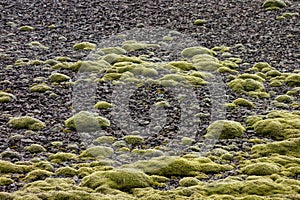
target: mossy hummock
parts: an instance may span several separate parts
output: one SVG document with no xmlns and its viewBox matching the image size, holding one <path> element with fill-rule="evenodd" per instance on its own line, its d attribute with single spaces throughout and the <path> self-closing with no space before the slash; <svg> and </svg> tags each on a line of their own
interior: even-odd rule
<svg viewBox="0 0 300 200">
<path fill-rule="evenodd" d="M 26 116 L 22 116 L 24 117 L 17 117 L 11 118 L 8 122 L 8 124 L 11 124 L 14 128 L 19 129 L 27 129 L 37 131 L 42 129 L 46 127 L 46 124 L 38 119 L 32 117 Z"/>
<path fill-rule="evenodd" d="M 241 137 L 245 131 L 245 128 L 238 122 L 227 120 L 220 120 L 213 122 L 207 129 L 207 133 L 205 136 L 206 138 L 221 139 L 228 139 L 237 137 Z"/>
</svg>

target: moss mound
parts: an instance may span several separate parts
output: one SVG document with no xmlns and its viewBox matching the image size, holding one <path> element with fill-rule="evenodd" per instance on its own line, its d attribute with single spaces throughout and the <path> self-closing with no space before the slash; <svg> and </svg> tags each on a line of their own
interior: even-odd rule
<svg viewBox="0 0 300 200">
<path fill-rule="evenodd" d="M 95 50 L 96 48 L 96 44 L 95 44 L 88 42 L 80 42 L 82 43 L 78 43 L 73 46 L 73 50 Z"/>
<path fill-rule="evenodd" d="M 196 55 L 201 54 L 206 54 L 214 56 L 217 54 L 215 52 L 207 48 L 199 46 L 195 46 L 197 47 L 193 47 L 185 48 L 181 53 L 181 55 L 184 57 L 191 58 Z"/>
<path fill-rule="evenodd" d="M 114 151 L 112 148 L 103 146 L 93 146 L 95 147 L 91 147 L 86 150 L 83 151 L 80 155 L 81 158 L 86 158 L 86 157 L 88 158 L 93 157 L 102 158 L 109 157 L 113 155 Z"/>
<path fill-rule="evenodd" d="M 12 100 L 16 99 L 16 97 L 12 94 L 2 91 L 0 91 L 0 103 L 5 103 L 13 101 Z"/>
<path fill-rule="evenodd" d="M 242 79 L 240 78 L 236 78 L 228 83 L 228 85 L 234 92 L 241 93 L 245 93 L 253 91 L 260 92 L 262 92 L 264 89 L 264 85 L 262 83 L 251 78 Z"/>
<path fill-rule="evenodd" d="M 286 83 L 290 86 L 300 86 L 300 74 L 290 74 L 285 80 Z"/>
<path fill-rule="evenodd" d="M 241 135 L 245 132 L 245 128 L 238 122 L 227 120 L 220 120 L 213 122 L 207 129 L 207 134 L 204 136 L 207 138 L 211 138 L 218 139 L 216 138 L 223 139 L 228 139 L 243 136 Z"/>
<path fill-rule="evenodd" d="M 23 116 L 25 117 L 15 117 L 9 120 L 8 123 L 9 124 L 11 124 L 14 128 L 19 129 L 26 129 L 33 130 L 35 131 L 40 130 L 46 127 L 46 124 L 43 122 L 35 118 L 27 116 Z"/>
<path fill-rule="evenodd" d="M 140 188 L 149 187 L 152 183 L 152 181 L 150 177 L 142 172 L 136 170 L 130 169 L 117 169 L 109 171 L 104 171 L 96 172 L 88 176 L 83 179 L 80 185 L 94 189 L 106 185 L 110 187 L 110 188 L 117 189 L 124 191 L 128 191 L 132 189 L 133 188 Z"/>
<path fill-rule="evenodd" d="M 64 74 L 59 73 L 55 73 L 51 75 L 50 76 L 49 78 L 51 82 L 56 82 L 58 83 L 68 81 L 70 80 L 70 77 Z"/>
<path fill-rule="evenodd" d="M 38 144 L 31 144 L 30 146 L 26 147 L 26 150 L 30 152 L 31 153 L 36 153 L 45 152 L 46 150 L 44 147 Z"/>
<path fill-rule="evenodd" d="M 263 4 L 262 6 L 265 8 L 276 7 L 281 8 L 286 7 L 286 5 L 284 1 L 280 0 L 266 0 Z"/>
<path fill-rule="evenodd" d="M 38 85 L 31 86 L 30 89 L 31 92 L 37 92 L 41 93 L 45 92 L 52 89 L 50 88 L 52 87 L 47 86 L 49 85 L 43 84 L 36 84 Z"/>
<path fill-rule="evenodd" d="M 103 117 L 98 116 L 94 113 L 89 112 L 85 111 L 81 111 L 68 119 L 65 122 L 65 126 L 70 129 L 74 130 L 78 129 L 77 130 L 88 132 L 91 132 L 99 130 L 99 128 L 103 127 L 107 127 L 110 126 L 110 121 L 107 119 Z"/>
<path fill-rule="evenodd" d="M 241 169 L 243 173 L 246 173 L 248 175 L 270 175 L 276 173 L 278 173 L 280 171 L 280 167 L 275 164 L 264 162 L 259 162 L 257 163 L 256 163 L 249 165 L 246 166 Z"/>
<path fill-rule="evenodd" d="M 242 98 L 239 98 L 235 100 L 234 99 L 233 104 L 234 104 L 238 106 L 248 107 L 252 108 L 250 107 L 255 107 L 254 103 L 253 103 L 250 101 L 246 99 Z"/>
</svg>

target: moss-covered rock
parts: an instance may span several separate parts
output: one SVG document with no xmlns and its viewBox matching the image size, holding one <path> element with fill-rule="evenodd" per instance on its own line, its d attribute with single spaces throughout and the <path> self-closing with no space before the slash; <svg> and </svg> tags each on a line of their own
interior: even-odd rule
<svg viewBox="0 0 300 200">
<path fill-rule="evenodd" d="M 59 73 L 55 73 L 51 75 L 50 74 L 49 78 L 51 82 L 56 82 L 58 83 L 68 81 L 70 80 L 70 77 L 64 74 Z"/>
<path fill-rule="evenodd" d="M 242 79 L 238 78 L 229 82 L 228 85 L 232 90 L 238 93 L 243 93 L 252 91 L 261 92 L 264 90 L 264 85 L 260 82 L 253 79 L 248 78 L 246 79 Z"/>
<path fill-rule="evenodd" d="M 254 71 L 264 71 L 266 72 L 272 70 L 273 68 L 271 65 L 266 62 L 258 62 L 254 64 L 249 70 Z"/>
<path fill-rule="evenodd" d="M 248 100 L 243 98 L 239 98 L 235 100 L 234 99 L 233 103 L 238 106 L 248 107 L 252 108 L 250 107 L 255 107 L 255 104 Z"/>
<path fill-rule="evenodd" d="M 32 181 L 41 180 L 53 175 L 53 173 L 46 170 L 36 169 L 28 173 L 24 179 L 24 180 L 28 182 L 28 181 Z"/>
<path fill-rule="evenodd" d="M 300 86 L 300 74 L 290 74 L 285 80 L 286 83 L 290 86 Z"/>
<path fill-rule="evenodd" d="M 292 103 L 294 99 L 292 96 L 286 95 L 278 95 L 275 99 L 276 101 L 284 103 Z"/>
<path fill-rule="evenodd" d="M 19 30 L 22 31 L 31 31 L 35 30 L 35 28 L 31 26 L 27 25 L 19 27 Z"/>
<path fill-rule="evenodd" d="M 191 58 L 196 55 L 201 54 L 206 54 L 214 56 L 217 54 L 215 52 L 207 48 L 200 46 L 195 46 L 197 47 L 193 47 L 185 48 L 181 53 L 181 55 L 184 57 Z"/>
<path fill-rule="evenodd" d="M 263 4 L 262 6 L 265 8 L 276 7 L 281 8 L 286 7 L 286 5 L 284 1 L 280 0 L 266 0 Z"/>
<path fill-rule="evenodd" d="M 91 147 L 83 151 L 80 155 L 81 158 L 88 158 L 93 157 L 100 158 L 104 158 L 112 156 L 114 153 L 114 152 L 113 148 L 108 147 L 104 146 L 93 146 L 95 147 Z"/>
<path fill-rule="evenodd" d="M 17 117 L 11 118 L 8 122 L 8 124 L 11 124 L 14 128 L 19 129 L 39 130 L 40 130 L 46 127 L 46 124 L 38 119 L 32 117 L 26 116 L 22 116 L 24 117 Z"/>
<path fill-rule="evenodd" d="M 161 46 L 157 44 L 150 44 L 141 42 L 137 42 L 137 41 L 132 40 L 130 41 L 126 41 L 122 44 L 122 48 L 126 50 L 127 51 L 135 51 L 143 49 L 152 48 L 158 48 Z"/>
<path fill-rule="evenodd" d="M 88 42 L 80 42 L 82 43 L 78 43 L 73 46 L 73 50 L 95 50 L 96 48 L 96 44 L 95 44 Z"/>
<path fill-rule="evenodd" d="M 261 176 L 268 175 L 272 175 L 270 174 L 278 173 L 280 171 L 280 167 L 278 165 L 270 163 L 264 162 L 259 162 L 257 163 L 251 164 L 246 166 L 241 169 L 242 172 L 248 175 L 263 175 Z"/>
<path fill-rule="evenodd" d="M 227 67 L 220 67 L 216 70 L 220 73 L 225 73 L 234 74 L 238 74 L 238 71 L 231 69 Z"/>
<path fill-rule="evenodd" d="M 196 68 L 192 65 L 193 64 L 185 61 L 172 61 L 174 62 L 170 62 L 169 64 L 174 67 L 182 70 L 187 71 L 195 69 Z"/>
<path fill-rule="evenodd" d="M 49 158 L 51 162 L 56 163 L 61 163 L 67 161 L 77 160 L 77 155 L 72 153 L 70 153 L 58 152 L 58 153 L 50 155 Z"/>
<path fill-rule="evenodd" d="M 12 184 L 14 181 L 12 179 L 5 177 L 0 177 L 0 186 L 4 186 Z"/>
<path fill-rule="evenodd" d="M 275 119 L 265 119 L 267 120 L 262 120 L 257 122 L 253 125 L 255 133 L 261 135 L 265 136 L 269 136 L 275 139 L 283 139 L 284 136 L 282 131 L 284 127 L 284 125 L 279 121 Z"/>
<path fill-rule="evenodd" d="M 110 187 L 111 188 L 120 190 L 125 191 L 129 191 L 133 188 L 140 188 L 149 187 L 152 183 L 152 181 L 150 177 L 142 172 L 136 170 L 128 169 L 115 169 L 115 170 L 96 172 L 88 176 L 84 177 L 80 185 L 94 189 L 95 189 L 104 185 L 106 185 Z"/>
<path fill-rule="evenodd" d="M 99 49 L 106 54 L 110 54 L 112 53 L 121 55 L 126 53 L 126 50 L 120 47 L 109 47 L 105 48 Z"/>
<path fill-rule="evenodd" d="M 179 181 L 179 185 L 183 187 L 188 187 L 196 185 L 197 185 L 201 182 L 199 180 L 193 177 L 185 177 L 183 178 Z"/>
<path fill-rule="evenodd" d="M 256 156 L 267 156 L 275 153 L 283 155 L 288 155 L 300 158 L 299 152 L 300 150 L 300 146 L 299 148 L 300 142 L 300 138 L 294 138 L 286 140 L 277 142 L 273 142 L 266 144 L 261 144 L 253 146 L 251 150 L 255 157 Z"/>
<path fill-rule="evenodd" d="M 30 152 L 31 153 L 36 153 L 45 152 L 46 150 L 44 147 L 38 144 L 31 144 L 30 146 L 26 147 L 26 150 Z"/>
<path fill-rule="evenodd" d="M 47 86 L 49 85 L 43 84 L 36 84 L 38 85 L 34 85 L 30 87 L 30 92 L 37 92 L 42 93 L 47 91 L 52 89 L 50 88 L 52 87 Z"/>
<path fill-rule="evenodd" d="M 207 138 L 213 138 L 217 139 L 218 138 L 222 139 L 226 139 L 238 137 L 243 136 L 241 135 L 245 132 L 245 128 L 238 122 L 227 120 L 220 120 L 213 122 L 207 129 L 207 134 L 204 136 Z"/>
<path fill-rule="evenodd" d="M 115 141 L 116 140 L 115 137 L 111 136 L 101 136 L 97 138 L 93 141 L 99 144 L 113 144 Z"/>
<path fill-rule="evenodd" d="M 106 109 L 114 107 L 112 106 L 114 105 L 105 101 L 100 101 L 96 103 L 94 107 L 98 109 Z"/>
<path fill-rule="evenodd" d="M 196 19 L 193 23 L 194 25 L 199 26 L 204 25 L 206 22 L 206 20 L 202 19 Z"/>
<path fill-rule="evenodd" d="M 126 142 L 127 143 L 131 145 L 136 145 L 143 144 L 144 142 L 144 138 L 138 135 L 127 135 L 129 136 L 125 136 L 124 139 Z"/>
<path fill-rule="evenodd" d="M 98 116 L 94 113 L 89 112 L 85 111 L 82 111 L 69 118 L 65 121 L 65 126 L 70 129 L 75 130 L 77 130 L 76 129 L 81 131 L 90 132 L 95 131 L 102 127 L 106 127 L 110 126 L 110 121 L 107 119 L 103 117 Z"/>
<path fill-rule="evenodd" d="M 0 91 L 0 103 L 7 103 L 12 101 L 17 98 L 12 94 L 2 91 Z"/>
<path fill-rule="evenodd" d="M 62 167 L 56 170 L 55 173 L 55 174 L 66 177 L 72 177 L 76 175 L 77 175 L 77 170 L 68 166 L 66 167 Z"/>
</svg>

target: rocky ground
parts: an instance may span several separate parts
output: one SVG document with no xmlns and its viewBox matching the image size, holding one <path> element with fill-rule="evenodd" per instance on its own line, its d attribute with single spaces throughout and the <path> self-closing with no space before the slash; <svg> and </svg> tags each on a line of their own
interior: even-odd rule
<svg viewBox="0 0 300 200">
<path fill-rule="evenodd" d="M 0 199 L 85 199 L 89 200 L 104 199 L 292 199 L 300 199 L 300 41 L 299 17 L 300 1 L 254 0 L 250 1 L 154 1 L 78 1 L 45 0 L 41 1 L 1 1 L 0 42 L 0 152 Z"/>
</svg>

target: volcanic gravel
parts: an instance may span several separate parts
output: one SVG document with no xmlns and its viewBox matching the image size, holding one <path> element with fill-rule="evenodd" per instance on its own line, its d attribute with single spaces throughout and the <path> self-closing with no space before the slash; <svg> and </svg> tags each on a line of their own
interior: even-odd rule
<svg viewBox="0 0 300 200">
<path fill-rule="evenodd" d="M 23 151 L 24 147 L 34 143 L 43 145 L 47 150 L 45 157 L 50 153 L 57 153 L 60 149 L 51 147 L 49 142 L 58 141 L 65 141 L 60 148 L 70 152 L 78 153 L 86 147 L 76 132 L 66 133 L 63 122 L 72 115 L 72 85 L 61 84 L 51 89 L 58 96 L 54 98 L 49 98 L 49 93 L 31 93 L 28 88 L 35 82 L 35 78 L 51 76 L 51 72 L 38 65 L 13 67 L 16 60 L 23 58 L 31 60 L 43 60 L 52 59 L 58 56 L 69 56 L 73 62 L 85 58 L 90 53 L 86 51 L 74 51 L 72 48 L 75 43 L 86 41 L 98 44 L 113 35 L 135 28 L 137 24 L 141 23 L 146 27 L 160 27 L 171 30 L 175 30 L 187 35 L 195 40 L 199 45 L 209 48 L 222 45 L 233 47 L 230 53 L 241 58 L 245 64 L 240 66 L 238 70 L 243 72 L 256 62 L 265 61 L 282 72 L 292 72 L 296 69 L 300 69 L 299 57 L 300 53 L 300 16 L 279 21 L 275 18 L 285 12 L 300 12 L 300 1 L 290 1 L 287 7 L 279 10 L 267 11 L 261 7 L 263 0 L 204 0 L 200 1 L 176 0 L 169 1 L 163 0 L 149 1 L 143 0 L 139 1 L 125 0 L 98 1 L 92 0 L 79 1 L 75 0 L 47 0 L 33 1 L 23 0 L 9 1 L 0 0 L 0 90 L 10 91 L 18 98 L 12 103 L 0 104 L 1 115 L 0 120 L 0 153 L 13 147 L 20 154 L 9 161 L 24 161 L 34 158 L 32 154 Z M 48 126 L 37 134 L 30 134 L 24 135 L 24 130 L 17 130 L 7 125 L 9 117 L 31 115 L 44 121 Z M 151 136 L 146 142 L 150 146 L 158 145 L 177 131 L 179 111 L 176 107 L 176 101 L 166 113 L 170 119 L 168 124 L 156 135 Z M 138 93 L 132 96 L 132 118 L 143 119 L 140 123 L 147 123 L 147 108 L 138 107 L 147 99 L 148 105 L 153 103 L 157 97 L 153 92 L 159 88 L 152 87 L 148 92 L 146 88 L 140 88 L 145 94 Z M 270 100 L 262 100 L 246 97 L 256 103 L 257 107 L 251 111 L 246 109 L 238 111 L 226 109 L 226 119 L 238 121 L 244 121 L 246 117 L 255 113 L 264 114 L 273 109 L 270 105 Z M 202 87 L 195 92 L 200 100 L 202 112 L 207 113 L 211 108 L 211 102 L 205 102 L 211 95 L 207 87 Z M 111 83 L 102 83 L 97 90 L 97 96 L 103 100 L 108 99 L 111 94 Z M 210 120 L 210 116 L 203 116 L 201 125 L 199 125 L 196 140 L 200 143 Z M 119 139 L 128 133 L 122 131 L 112 120 L 112 126 L 104 130 Z M 224 145 L 235 144 L 241 149 L 250 149 L 250 144 L 245 146 L 242 140 L 225 140 L 218 141 L 217 145 Z M 230 102 L 239 97 L 226 86 L 226 101 Z M 33 48 L 28 47 L 28 42 L 38 41 L 49 49 Z M 19 26 L 28 25 L 35 27 L 35 31 L 20 31 Z M 17 183 L 12 186 L 0 189 L 4 191 L 15 191 L 21 186 Z M 196 26 L 192 23 L 197 19 L 204 19 L 208 22 L 203 26 Z M 170 180 L 168 188 L 178 186 L 178 179 Z M 290 89 L 286 85 L 276 89 L 283 94 Z M 161 56 L 168 55 L 169 61 L 176 59 L 176 55 L 172 56 L 172 52 L 166 52 Z M 65 70 L 64 73 L 76 80 L 76 73 Z M 250 139 L 253 135 L 253 130 L 247 130 L 245 138 Z M 111 119 L 109 111 L 103 111 L 103 115 Z M 67 148 L 68 144 L 77 144 L 73 149 Z M 165 98 L 172 102 L 172 98 L 166 94 Z M 55 28 L 48 28 L 51 24 L 55 24 Z M 237 43 L 245 47 L 240 50 Z M 222 80 L 226 82 L 226 76 Z M 146 52 L 137 52 L 141 54 Z"/>
</svg>

